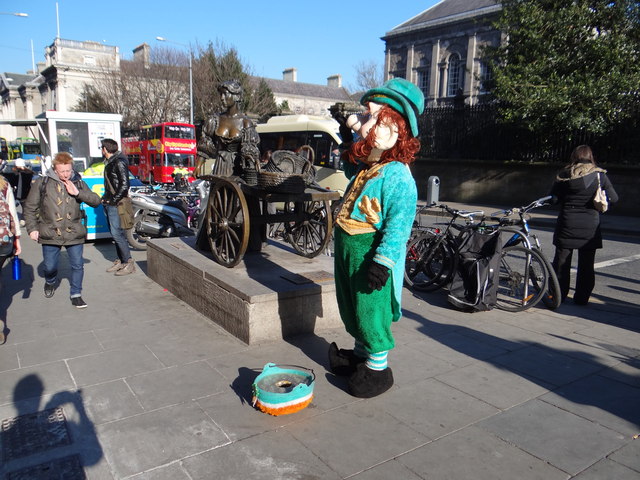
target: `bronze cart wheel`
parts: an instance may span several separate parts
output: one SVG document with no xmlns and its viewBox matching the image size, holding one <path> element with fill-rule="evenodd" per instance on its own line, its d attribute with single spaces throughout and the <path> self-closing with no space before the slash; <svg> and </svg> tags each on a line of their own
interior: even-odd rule
<svg viewBox="0 0 640 480">
<path fill-rule="evenodd" d="M 207 233 L 212 254 L 217 262 L 226 267 L 232 267 L 238 264 L 246 251 L 249 239 L 249 212 L 245 196 L 239 187 L 235 182 L 218 177 L 212 184 L 207 207 Z"/>
<path fill-rule="evenodd" d="M 330 205 L 328 201 L 315 200 L 300 202 L 285 202 L 285 212 L 294 212 L 298 215 L 300 215 L 302 219 L 295 222 L 290 222 L 285 225 L 286 235 L 287 240 L 300 255 L 309 258 L 317 257 L 327 246 L 331 238 L 331 230 L 332 222 Z"/>
</svg>

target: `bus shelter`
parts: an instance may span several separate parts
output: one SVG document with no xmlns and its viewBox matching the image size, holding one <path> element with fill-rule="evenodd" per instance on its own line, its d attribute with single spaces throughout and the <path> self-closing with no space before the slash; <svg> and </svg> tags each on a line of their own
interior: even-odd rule
<svg viewBox="0 0 640 480">
<path fill-rule="evenodd" d="M 81 174 L 88 186 L 96 193 L 102 196 L 104 192 L 104 186 L 102 173 L 90 168 L 93 165 L 102 163 L 101 143 L 104 138 L 112 138 L 120 144 L 121 140 L 120 131 L 121 115 L 100 113 L 47 111 L 31 119 L 0 120 L 0 123 L 15 126 L 28 127 L 33 137 L 39 138 L 42 154 L 52 156 L 59 152 L 68 152 L 74 157 L 74 169 Z M 87 218 L 87 240 L 110 237 L 102 205 L 95 208 L 84 205 Z M 40 160 L 27 166 L 36 173 L 40 173 Z"/>
</svg>

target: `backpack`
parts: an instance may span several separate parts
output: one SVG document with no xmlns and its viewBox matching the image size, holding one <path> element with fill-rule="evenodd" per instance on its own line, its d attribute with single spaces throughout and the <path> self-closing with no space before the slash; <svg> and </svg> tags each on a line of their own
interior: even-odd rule
<svg viewBox="0 0 640 480">
<path fill-rule="evenodd" d="M 7 201 L 7 191 L 10 186 L 7 181 L 4 191 L 0 191 L 0 245 L 4 246 L 12 244 L 15 233 L 15 227 L 13 224 L 9 203 Z"/>
<path fill-rule="evenodd" d="M 459 244 L 458 248 L 459 260 L 457 269 L 454 273 L 449 289 L 448 300 L 450 304 L 459 309 L 472 312 L 477 311 L 486 311 L 491 309 L 496 305 L 499 280 L 499 273 L 502 242 L 501 244 L 499 230 L 488 233 L 469 228 L 458 237 Z"/>
</svg>

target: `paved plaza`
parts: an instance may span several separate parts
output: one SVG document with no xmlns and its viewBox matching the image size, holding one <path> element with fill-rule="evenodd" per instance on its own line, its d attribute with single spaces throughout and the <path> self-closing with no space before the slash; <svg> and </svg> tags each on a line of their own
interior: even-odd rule
<svg viewBox="0 0 640 480">
<path fill-rule="evenodd" d="M 114 248 L 107 240 L 87 244 L 83 297 L 90 307 L 81 311 L 70 306 L 66 256 L 62 256 L 62 282 L 53 299 L 44 298 L 40 247 L 25 237 L 23 280 L 12 281 L 10 268 L 3 269 L 0 314 L 6 315 L 9 334 L 0 351 L 0 417 L 2 421 L 0 479 L 66 478 L 113 479 L 159 480 L 236 479 L 478 480 L 640 479 L 640 364 L 640 307 L 637 302 L 604 296 L 596 290 L 592 304 L 581 308 L 569 302 L 553 312 L 542 307 L 515 314 L 495 310 L 472 314 L 455 311 L 447 303 L 443 292 L 419 295 L 404 289 L 404 316 L 394 327 L 397 346 L 389 355 L 396 382 L 391 391 L 370 400 L 355 399 L 346 392 L 346 380 L 328 372 L 327 349 L 332 340 L 349 349 L 350 339 L 342 329 L 325 330 L 284 340 L 247 346 L 146 277 L 146 252 L 133 252 L 139 270 L 133 275 L 118 278 L 104 271 L 113 258 Z M 273 418 L 251 406 L 251 383 L 267 362 L 298 365 L 313 369 L 316 376 L 313 404 L 298 413 Z"/>
</svg>

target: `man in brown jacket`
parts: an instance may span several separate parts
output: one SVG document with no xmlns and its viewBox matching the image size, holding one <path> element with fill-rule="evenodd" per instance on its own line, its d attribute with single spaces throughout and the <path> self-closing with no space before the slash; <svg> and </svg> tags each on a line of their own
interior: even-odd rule
<svg viewBox="0 0 640 480">
<path fill-rule="evenodd" d="M 45 279 L 44 292 L 45 297 L 49 298 L 53 296 L 58 285 L 58 264 L 60 252 L 63 246 L 66 248 L 71 268 L 70 287 L 71 304 L 78 308 L 86 308 L 87 305 L 81 297 L 84 269 L 83 248 L 87 231 L 83 223 L 84 213 L 80 207 L 83 202 L 95 208 L 102 202 L 100 196 L 93 192 L 73 169 L 73 158 L 68 152 L 60 152 L 54 156 L 51 169 L 42 177 L 34 181 L 23 207 L 23 211 L 27 230 L 31 239 L 39 242 L 42 246 Z"/>
</svg>

